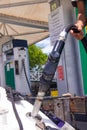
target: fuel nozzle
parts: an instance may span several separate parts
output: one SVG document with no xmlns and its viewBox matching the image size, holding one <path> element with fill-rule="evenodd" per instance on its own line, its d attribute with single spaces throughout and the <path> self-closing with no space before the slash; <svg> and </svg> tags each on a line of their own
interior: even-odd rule
<svg viewBox="0 0 87 130">
<path fill-rule="evenodd" d="M 50 85 L 42 84 L 42 82 L 41 81 L 43 80 L 41 80 L 39 84 L 39 89 L 35 102 L 33 109 L 31 113 L 31 116 L 35 118 L 36 117 L 38 116 L 38 113 L 41 107 L 42 102 L 44 97 L 46 93 L 47 90 L 48 92 L 49 86 Z M 42 78 L 42 77 L 41 76 L 41 78 Z"/>
<path fill-rule="evenodd" d="M 50 87 L 50 84 L 53 78 L 56 71 L 56 69 L 58 65 L 62 51 L 64 47 L 66 38 L 67 38 L 68 33 L 71 29 L 71 28 L 75 26 L 76 25 L 68 25 L 60 34 L 57 41 L 56 42 L 54 46 L 52 51 L 48 57 L 47 63 L 46 64 L 43 70 L 42 75 L 40 79 L 39 89 L 35 103 L 33 109 L 32 114 L 31 112 L 32 117 L 38 116 L 37 115 L 40 109 L 43 99 L 43 98 Z"/>
</svg>

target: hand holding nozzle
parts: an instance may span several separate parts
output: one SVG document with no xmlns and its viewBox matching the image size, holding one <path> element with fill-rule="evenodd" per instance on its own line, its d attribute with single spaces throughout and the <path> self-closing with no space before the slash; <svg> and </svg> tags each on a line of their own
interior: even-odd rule
<svg viewBox="0 0 87 130">
<path fill-rule="evenodd" d="M 77 26 L 72 27 L 71 29 L 74 33 L 73 34 L 79 41 L 80 39 L 85 49 L 85 50 L 87 54 L 87 37 L 86 39 L 87 33 L 84 38 L 84 33 L 83 32 L 78 30 Z"/>
<path fill-rule="evenodd" d="M 70 29 L 73 30 L 74 33 L 80 33 L 80 32 L 76 26 L 74 26 Z"/>
<path fill-rule="evenodd" d="M 81 30 L 83 29 L 79 29 L 76 25 L 72 27 L 70 31 L 71 35 L 73 36 L 78 40 L 79 40 L 83 39 L 84 35 L 83 31 Z"/>
</svg>

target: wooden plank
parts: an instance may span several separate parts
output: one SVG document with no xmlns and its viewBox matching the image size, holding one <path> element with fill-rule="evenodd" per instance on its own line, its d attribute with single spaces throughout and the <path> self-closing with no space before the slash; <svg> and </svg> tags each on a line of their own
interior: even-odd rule
<svg viewBox="0 0 87 130">
<path fill-rule="evenodd" d="M 85 114 L 87 110 L 85 109 L 87 109 L 86 106 L 86 98 L 84 97 L 73 97 L 75 98 L 71 98 L 70 101 L 70 109 L 72 113 L 84 113 Z"/>
</svg>

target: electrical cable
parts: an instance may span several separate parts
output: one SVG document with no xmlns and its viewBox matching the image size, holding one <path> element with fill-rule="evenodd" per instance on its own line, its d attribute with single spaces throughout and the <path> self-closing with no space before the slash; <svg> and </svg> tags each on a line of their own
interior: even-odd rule
<svg viewBox="0 0 87 130">
<path fill-rule="evenodd" d="M 13 94 L 12 89 L 11 87 L 7 87 L 5 88 L 7 93 L 9 90 L 10 97 L 10 101 L 11 101 L 14 112 L 16 118 L 18 122 L 20 130 L 23 130 L 23 126 L 19 116 L 15 106 Z"/>
</svg>

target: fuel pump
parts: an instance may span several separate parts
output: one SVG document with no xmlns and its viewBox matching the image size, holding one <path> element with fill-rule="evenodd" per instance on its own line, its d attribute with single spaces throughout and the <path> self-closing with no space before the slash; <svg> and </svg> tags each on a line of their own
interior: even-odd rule
<svg viewBox="0 0 87 130">
<path fill-rule="evenodd" d="M 27 42 L 26 40 L 14 39 L 10 40 L 12 41 L 6 42 L 6 43 L 2 45 L 3 58 L 4 66 L 5 78 L 5 82 L 6 86 L 9 86 L 13 88 L 11 89 L 14 89 L 23 94 L 31 94 L 30 82 L 29 69 L 29 64 L 28 51 L 28 47 Z"/>
</svg>

